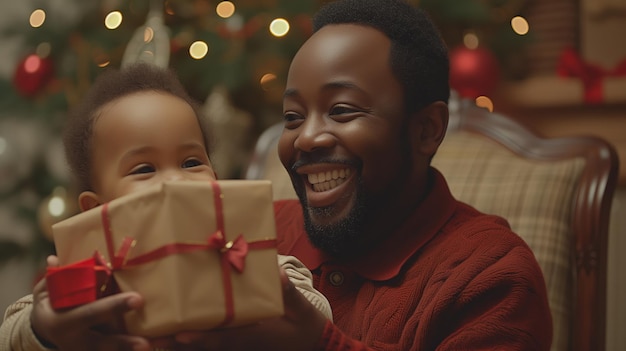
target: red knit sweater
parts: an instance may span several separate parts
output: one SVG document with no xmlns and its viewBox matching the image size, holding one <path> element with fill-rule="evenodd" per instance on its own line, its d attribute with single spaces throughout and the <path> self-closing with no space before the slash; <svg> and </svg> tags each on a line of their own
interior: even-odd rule
<svg viewBox="0 0 626 351">
<path fill-rule="evenodd" d="M 501 218 L 482 214 L 452 197 L 442 176 L 434 170 L 435 186 L 428 198 L 415 210 L 413 215 L 397 232 L 389 234 L 389 239 L 372 253 L 357 262 L 342 265 L 325 258 L 323 254 L 311 246 L 304 231 L 301 209 L 298 201 L 280 201 L 276 203 L 277 222 L 280 253 L 297 256 L 313 271 L 315 287 L 330 300 L 335 324 L 327 323 L 318 350 L 549 350 L 552 336 L 551 317 L 542 273 L 530 249 L 508 226 Z"/>
</svg>

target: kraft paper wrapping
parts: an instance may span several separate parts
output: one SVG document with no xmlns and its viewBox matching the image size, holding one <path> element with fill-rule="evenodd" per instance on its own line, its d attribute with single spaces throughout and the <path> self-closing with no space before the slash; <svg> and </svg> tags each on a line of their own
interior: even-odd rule
<svg viewBox="0 0 626 351">
<path fill-rule="evenodd" d="M 225 301 L 220 254 L 218 250 L 211 250 L 172 255 L 133 267 L 123 268 L 112 273 L 121 291 L 136 291 L 145 298 L 145 306 L 141 311 L 128 313 L 125 319 L 127 331 L 131 334 L 151 337 L 168 335 L 185 330 L 206 330 L 220 326 L 225 317 Z M 204 182 L 169 182 L 148 190 L 131 194 L 111 201 L 108 209 L 114 249 L 118 251 L 124 237 L 133 237 L 137 243 L 127 255 L 128 260 L 170 243 L 206 243 L 208 237 L 216 231 L 216 217 L 212 186 Z M 228 326 L 242 325 L 283 314 L 282 292 L 275 248 L 267 249 L 250 249 L 242 274 L 232 268 L 230 273 L 234 303 L 234 319 Z M 225 240 L 233 240 L 241 233 L 248 243 L 275 238 L 276 233 L 270 181 L 223 180 L 218 182 L 222 193 Z M 57 253 L 61 265 L 67 265 L 93 256 L 95 250 L 100 253 L 110 262 L 102 224 L 100 206 L 53 225 L 53 232 Z"/>
</svg>

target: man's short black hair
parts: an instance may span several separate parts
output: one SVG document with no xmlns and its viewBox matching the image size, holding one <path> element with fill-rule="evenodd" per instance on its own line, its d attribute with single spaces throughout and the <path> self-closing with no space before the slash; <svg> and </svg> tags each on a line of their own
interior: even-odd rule
<svg viewBox="0 0 626 351">
<path fill-rule="evenodd" d="M 404 99 L 407 112 L 414 112 L 436 101 L 443 101 L 447 103 L 450 95 L 449 78 L 449 62 L 447 48 L 437 28 L 425 12 L 401 0 L 340 0 L 329 3 L 320 9 L 313 19 L 313 27 L 315 32 L 327 25 L 338 24 L 357 24 L 372 27 L 384 33 L 391 40 L 390 59 L 390 64 L 393 73 L 402 85 L 405 93 Z"/>
</svg>

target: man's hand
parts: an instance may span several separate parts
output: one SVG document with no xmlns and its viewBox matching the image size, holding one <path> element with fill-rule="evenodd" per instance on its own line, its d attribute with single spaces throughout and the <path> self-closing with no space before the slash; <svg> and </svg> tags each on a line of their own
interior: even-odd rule
<svg viewBox="0 0 626 351">
<path fill-rule="evenodd" d="M 125 312 L 142 308 L 143 301 L 140 295 L 131 292 L 112 295 L 78 307 L 61 311 L 55 311 L 50 304 L 46 283 L 44 278 L 34 287 L 33 296 L 34 301 L 31 316 L 31 325 L 34 332 L 43 344 L 51 344 L 63 351 L 82 351 L 86 350 L 101 351 L 116 351 L 121 350 L 144 351 L 150 351 L 150 346 L 146 338 L 126 335 L 116 330 Z M 56 256 L 50 256 L 48 260 L 48 266 L 58 266 Z"/>
<path fill-rule="evenodd" d="M 177 334 L 175 338 L 178 343 L 200 350 L 272 350 L 276 351 L 283 350 L 291 351 L 296 350 L 313 350 L 320 340 L 327 320 L 295 287 L 289 280 L 285 272 L 281 268 L 281 281 L 283 288 L 283 296 L 285 308 L 285 316 L 266 320 L 253 325 L 234 328 L 227 328 L 219 330 L 202 332 L 184 332 Z"/>
</svg>

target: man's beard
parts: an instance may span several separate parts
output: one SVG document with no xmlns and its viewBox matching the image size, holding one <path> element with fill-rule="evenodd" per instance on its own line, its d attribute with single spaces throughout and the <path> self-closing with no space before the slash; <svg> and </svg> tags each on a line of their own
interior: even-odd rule
<svg viewBox="0 0 626 351">
<path fill-rule="evenodd" d="M 331 217 L 337 214 L 332 206 L 323 208 L 312 208 L 307 206 L 306 201 L 306 196 L 302 193 L 298 193 L 303 209 L 305 228 L 311 243 L 316 247 L 331 257 L 340 261 L 354 258 L 363 255 L 369 251 L 379 238 L 367 237 L 366 224 L 367 218 L 370 218 L 373 207 L 369 202 L 360 180 L 357 187 L 355 203 L 347 216 L 332 224 L 314 224 L 311 218 L 311 212 L 316 217 Z"/>
</svg>

